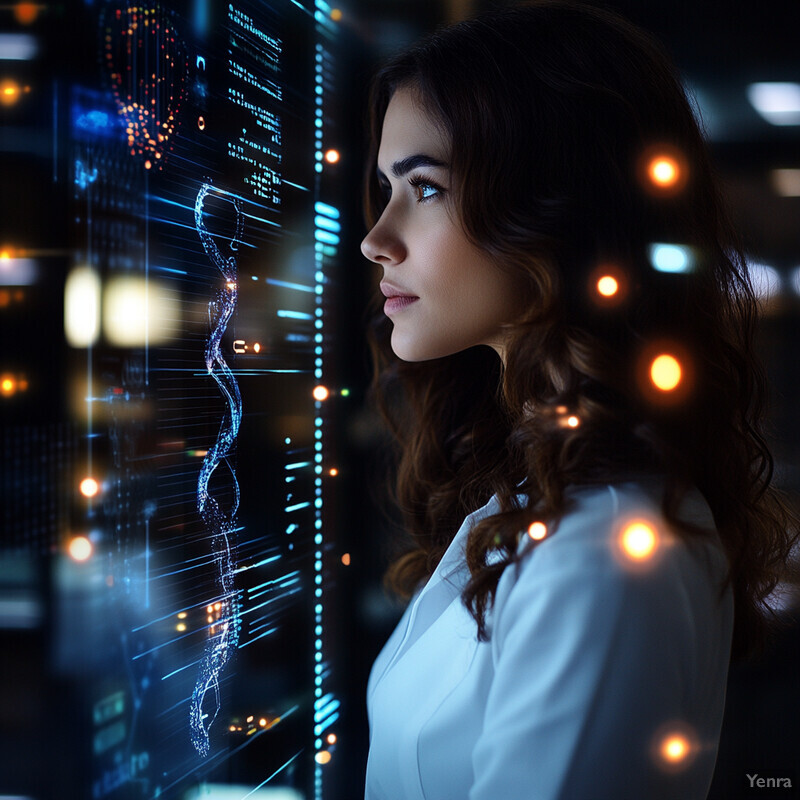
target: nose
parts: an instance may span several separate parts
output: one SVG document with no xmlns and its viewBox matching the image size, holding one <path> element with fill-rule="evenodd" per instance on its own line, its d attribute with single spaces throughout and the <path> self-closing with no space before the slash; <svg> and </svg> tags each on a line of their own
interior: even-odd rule
<svg viewBox="0 0 800 800">
<path fill-rule="evenodd" d="M 406 254 L 406 249 L 400 236 L 392 227 L 385 213 L 364 238 L 361 244 L 361 252 L 369 260 L 379 264 L 389 264 L 402 262 Z"/>
</svg>

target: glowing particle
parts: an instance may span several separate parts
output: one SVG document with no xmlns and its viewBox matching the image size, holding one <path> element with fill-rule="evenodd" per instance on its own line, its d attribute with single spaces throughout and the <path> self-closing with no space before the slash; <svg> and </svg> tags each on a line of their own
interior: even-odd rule
<svg viewBox="0 0 800 800">
<path fill-rule="evenodd" d="M 177 616 L 178 618 L 179 619 L 186 619 L 188 615 L 188 613 L 184 611 L 183 612 L 179 612 Z"/>
<path fill-rule="evenodd" d="M 246 722 L 248 723 L 252 723 L 254 721 L 254 717 L 255 716 L 251 715 L 246 718 Z"/>
<path fill-rule="evenodd" d="M 20 86 L 15 82 L 7 79 L 0 84 L 0 102 L 4 105 L 12 105 L 18 101 L 21 90 Z"/>
<path fill-rule="evenodd" d="M 597 292 L 604 297 L 611 297 L 618 293 L 619 287 L 618 281 L 613 277 L 609 275 L 603 275 L 597 282 Z"/>
<path fill-rule="evenodd" d="M 579 426 L 580 422 L 578 416 L 572 415 L 567 418 L 566 423 L 568 427 L 574 428 Z"/>
<path fill-rule="evenodd" d="M 333 733 L 332 733 L 327 736 L 326 741 L 330 744 L 335 744 L 337 740 L 337 736 Z"/>
<path fill-rule="evenodd" d="M 344 566 L 349 566 L 351 563 L 351 557 L 349 553 L 344 553 L 342 556 L 341 561 Z"/>
<path fill-rule="evenodd" d="M 347 388 L 343 388 L 340 392 L 341 396 L 345 397 L 349 396 L 350 392 L 351 391 Z"/>
<path fill-rule="evenodd" d="M 330 17 L 332 21 L 337 22 L 341 21 L 343 15 L 341 10 L 337 8 L 333 8 L 330 13 Z"/>
<path fill-rule="evenodd" d="M 338 475 L 338 469 L 336 468 L 332 468 L 329 470 L 329 474 L 334 477 Z"/>
<path fill-rule="evenodd" d="M 325 152 L 324 157 L 325 161 L 331 164 L 337 163 L 340 159 L 340 155 L 338 151 L 334 149 L 330 149 Z"/>
<path fill-rule="evenodd" d="M 316 753 L 315 758 L 316 762 L 320 764 L 326 764 L 330 762 L 332 757 L 330 752 L 324 750 Z"/>
<path fill-rule="evenodd" d="M 678 734 L 666 738 L 662 743 L 661 752 L 664 759 L 673 763 L 683 760 L 689 752 L 689 743 L 686 738 Z"/>
<path fill-rule="evenodd" d="M 236 289 L 237 287 L 236 283 L 234 282 L 228 282 L 226 285 L 228 289 L 232 291 Z"/>
<path fill-rule="evenodd" d="M 68 553 L 73 560 L 79 562 L 83 562 L 89 559 L 93 551 L 93 547 L 91 542 L 86 536 L 76 536 L 71 539 L 68 544 Z"/>
<path fill-rule="evenodd" d="M 205 129 L 205 121 L 203 116 L 199 116 L 197 122 L 198 129 L 202 131 L 203 130 Z"/>
<path fill-rule="evenodd" d="M 535 521 L 528 527 L 528 534 L 531 539 L 540 540 L 546 536 L 547 532 L 547 528 L 545 524 L 540 521 Z"/>
<path fill-rule="evenodd" d="M 14 15 L 17 21 L 23 25 L 28 25 L 33 23 L 39 14 L 40 6 L 34 3 L 22 1 L 16 4 L 14 8 Z"/>
<path fill-rule="evenodd" d="M 255 353 L 259 353 L 261 349 L 261 344 L 257 342 L 253 344 L 253 349 Z"/>
<path fill-rule="evenodd" d="M 657 535 L 655 529 L 648 523 L 637 521 L 629 524 L 624 528 L 620 536 L 620 544 L 625 555 L 635 561 L 641 561 L 651 558 L 657 546 Z"/>
<path fill-rule="evenodd" d="M 16 381 L 12 377 L 8 376 L 4 376 L 0 381 L 0 391 L 3 395 L 8 396 L 12 395 L 15 391 L 16 387 Z"/>
<path fill-rule="evenodd" d="M 259 721 L 259 726 L 263 728 L 265 728 L 267 725 L 267 721 L 265 718 L 261 718 Z"/>
<path fill-rule="evenodd" d="M 313 389 L 312 394 L 315 400 L 320 401 L 326 400 L 329 396 L 329 390 L 325 386 L 319 385 Z"/>
<path fill-rule="evenodd" d="M 178 632 L 182 632 L 186 631 L 187 627 L 187 625 L 186 624 L 181 622 L 176 625 L 176 629 Z"/>
<path fill-rule="evenodd" d="M 666 155 L 658 155 L 649 162 L 648 169 L 648 174 L 652 182 L 657 186 L 666 188 L 674 186 L 678 182 L 680 175 L 680 167 L 675 159 Z"/>
<path fill-rule="evenodd" d="M 652 361 L 650 369 L 650 378 L 654 386 L 661 391 L 670 391 L 675 389 L 679 385 L 682 376 L 682 372 L 680 364 L 674 356 L 667 354 L 661 354 Z"/>
<path fill-rule="evenodd" d="M 82 495 L 88 498 L 96 496 L 99 490 L 99 484 L 93 477 L 86 477 L 81 481 L 79 489 Z"/>
<path fill-rule="evenodd" d="M 230 725 L 229 727 L 229 731 L 234 732 L 236 732 L 237 729 L 235 725 Z"/>
</svg>

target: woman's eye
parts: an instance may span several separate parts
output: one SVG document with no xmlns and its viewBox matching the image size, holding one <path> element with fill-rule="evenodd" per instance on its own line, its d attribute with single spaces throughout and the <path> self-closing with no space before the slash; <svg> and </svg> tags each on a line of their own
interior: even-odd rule
<svg viewBox="0 0 800 800">
<path fill-rule="evenodd" d="M 409 180 L 410 185 L 414 188 L 416 193 L 418 202 L 424 202 L 432 199 L 443 193 L 441 187 L 420 178 L 413 178 Z"/>
</svg>

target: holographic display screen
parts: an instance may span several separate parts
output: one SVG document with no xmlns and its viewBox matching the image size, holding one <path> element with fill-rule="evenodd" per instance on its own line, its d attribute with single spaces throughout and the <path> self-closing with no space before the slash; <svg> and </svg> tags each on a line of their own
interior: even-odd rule
<svg viewBox="0 0 800 800">
<path fill-rule="evenodd" d="M 3 43 L 20 51 L 11 73 L 20 97 L 4 107 L 4 196 L 13 188 L 20 199 L 4 226 L 0 309 L 3 344 L 2 609 L 5 664 L 38 664 L 0 699 L 6 708 L 0 758 L 0 794 L 79 800 L 217 797 L 321 797 L 335 763 L 339 705 L 325 629 L 331 609 L 327 575 L 332 523 L 325 501 L 335 475 L 326 403 L 336 379 L 325 370 L 341 223 L 336 166 L 336 27 L 334 11 L 321 0 L 94 3 L 33 7 L 8 17 Z M 14 694 L 38 699 L 17 715 Z"/>
</svg>

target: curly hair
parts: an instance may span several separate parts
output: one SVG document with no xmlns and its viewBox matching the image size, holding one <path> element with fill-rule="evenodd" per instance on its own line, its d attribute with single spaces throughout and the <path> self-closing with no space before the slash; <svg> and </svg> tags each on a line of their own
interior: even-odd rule
<svg viewBox="0 0 800 800">
<path fill-rule="evenodd" d="M 503 570 L 523 557 L 537 542 L 518 553 L 519 536 L 535 517 L 557 521 L 567 511 L 566 487 L 657 474 L 666 477 L 661 511 L 680 537 L 701 536 L 703 531 L 677 519 L 682 495 L 695 486 L 709 504 L 730 565 L 722 591 L 732 583 L 735 613 L 732 659 L 751 657 L 763 650 L 769 631 L 780 622 L 765 600 L 778 583 L 797 535 L 797 515 L 772 485 L 773 459 L 761 433 L 766 381 L 753 349 L 758 307 L 743 254 L 726 213 L 699 125 L 675 68 L 651 36 L 607 10 L 558 1 L 529 3 L 491 11 L 439 31 L 394 58 L 373 77 L 370 98 L 371 149 L 365 178 L 365 218 L 371 229 L 386 206 L 375 176 L 382 121 L 394 91 L 409 89 L 449 139 L 452 186 L 464 234 L 502 270 L 523 279 L 528 290 L 525 315 L 509 323 L 505 366 L 487 346 L 424 362 L 406 363 L 394 356 L 390 347 L 391 321 L 374 306 L 368 333 L 374 368 L 371 393 L 398 446 L 391 491 L 407 531 L 384 577 L 384 587 L 406 600 L 435 569 L 465 515 L 496 494 L 501 510 L 475 525 L 466 544 L 470 578 L 461 598 L 477 622 L 479 641 L 488 639 L 484 620 Z M 658 352 L 672 353 L 684 371 L 678 391 L 659 392 L 648 379 L 648 367 Z M 652 268 L 653 243 L 680 243 L 692 268 L 670 273 Z M 664 189 L 647 180 L 646 167 L 654 153 L 668 153 L 678 180 Z M 616 291 L 607 298 L 598 292 L 598 277 L 612 276 Z M 492 550 L 503 557 L 489 564 Z"/>
</svg>

